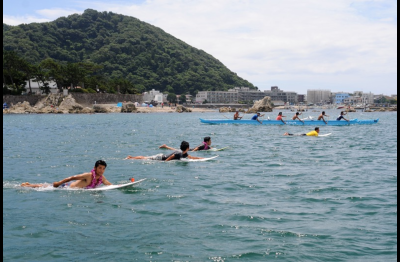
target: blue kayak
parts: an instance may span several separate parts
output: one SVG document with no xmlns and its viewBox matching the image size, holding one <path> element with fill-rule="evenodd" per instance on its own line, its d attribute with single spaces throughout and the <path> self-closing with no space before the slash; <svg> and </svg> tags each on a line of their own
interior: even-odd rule
<svg viewBox="0 0 400 262">
<path fill-rule="evenodd" d="M 374 124 L 378 123 L 379 119 L 377 119 L 366 119 L 364 120 L 352 119 L 348 122 L 344 120 L 326 120 L 327 124 L 321 120 L 304 120 L 303 119 L 304 123 L 297 120 L 285 120 L 286 125 L 294 125 L 301 126 L 305 125 L 316 126 L 325 126 L 323 125 L 336 126 L 357 125 Z M 204 119 L 200 118 L 201 123 L 214 124 L 239 124 L 256 125 L 260 125 L 259 121 L 253 120 L 240 120 L 218 119 Z M 284 125 L 283 121 L 277 120 L 260 120 L 262 123 L 262 125 Z"/>
</svg>

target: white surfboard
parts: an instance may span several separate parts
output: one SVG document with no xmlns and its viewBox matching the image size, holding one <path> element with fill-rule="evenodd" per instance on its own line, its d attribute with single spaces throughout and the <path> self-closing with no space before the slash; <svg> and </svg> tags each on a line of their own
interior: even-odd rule
<svg viewBox="0 0 400 262">
<path fill-rule="evenodd" d="M 331 135 L 333 133 L 326 133 L 328 134 L 324 134 L 320 135 L 320 134 L 317 136 L 322 137 L 323 137 Z"/>
<path fill-rule="evenodd" d="M 222 151 L 230 147 L 228 145 L 227 147 L 219 148 L 220 149 L 214 148 L 212 148 L 208 150 L 200 150 L 203 151 L 214 151 L 212 152 L 217 151 Z"/>
<path fill-rule="evenodd" d="M 145 178 L 137 181 L 126 183 L 127 184 L 110 185 L 106 186 L 108 185 L 101 186 L 96 188 L 86 189 L 84 190 L 92 190 L 101 191 L 115 189 L 127 187 L 138 184 L 139 183 L 147 179 Z"/>
<path fill-rule="evenodd" d="M 218 155 L 208 158 L 196 159 L 185 158 L 181 158 L 180 161 L 191 162 L 201 162 L 210 160 L 214 159 L 218 157 Z"/>
</svg>

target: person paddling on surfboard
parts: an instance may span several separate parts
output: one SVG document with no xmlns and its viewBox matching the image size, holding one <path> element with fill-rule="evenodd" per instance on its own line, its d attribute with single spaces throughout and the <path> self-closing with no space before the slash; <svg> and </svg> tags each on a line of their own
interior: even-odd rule
<svg viewBox="0 0 400 262">
<path fill-rule="evenodd" d="M 212 148 L 210 145 L 211 145 L 211 138 L 209 137 L 204 137 L 204 140 L 202 144 L 198 146 L 193 149 L 189 149 L 189 151 L 193 151 L 208 150 Z M 158 148 L 163 148 L 171 150 L 177 150 L 177 149 L 170 147 L 165 144 L 164 144 Z"/>
<path fill-rule="evenodd" d="M 321 115 L 319 115 L 317 120 L 323 120 L 325 123 L 326 125 L 327 123 L 324 118 L 324 116 L 330 117 L 324 113 L 326 112 L 324 111 L 322 111 Z"/>
<path fill-rule="evenodd" d="M 90 172 L 84 173 L 66 178 L 60 181 L 53 183 L 53 187 L 60 187 L 81 188 L 94 188 L 102 184 L 107 185 L 113 185 L 105 178 L 104 173 L 107 165 L 105 161 L 101 160 L 97 160 L 94 167 Z M 30 184 L 29 181 L 21 184 L 22 187 L 32 187 L 34 188 L 51 186 L 48 184 Z M 67 183 L 71 181 L 75 182 Z"/>
<path fill-rule="evenodd" d="M 200 157 L 189 156 L 187 152 L 189 151 L 190 147 L 188 142 L 184 141 L 182 141 L 180 148 L 180 150 L 177 150 L 170 154 L 169 155 L 159 154 L 151 156 L 136 156 L 134 157 L 129 155 L 124 159 L 142 159 L 166 161 L 175 160 L 180 160 L 181 158 L 198 159 L 204 159 Z"/>
<path fill-rule="evenodd" d="M 282 135 L 289 136 L 318 136 L 319 132 L 319 127 L 315 127 L 314 131 L 309 132 L 306 134 L 292 134 L 287 132 Z"/>
<path fill-rule="evenodd" d="M 258 111 L 257 114 L 254 115 L 251 120 L 255 120 L 259 122 L 261 125 L 262 123 L 258 118 L 263 116 L 265 115 L 260 115 L 260 114 Z"/>
</svg>

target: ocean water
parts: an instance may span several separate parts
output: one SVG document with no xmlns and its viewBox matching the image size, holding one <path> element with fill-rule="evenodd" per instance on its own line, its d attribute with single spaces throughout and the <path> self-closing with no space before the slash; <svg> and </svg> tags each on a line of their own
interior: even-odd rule
<svg viewBox="0 0 400 262">
<path fill-rule="evenodd" d="M 327 137 L 284 137 L 283 132 L 304 133 L 314 129 L 309 126 L 261 126 L 200 124 L 199 118 L 225 118 L 230 114 L 206 113 L 108 114 L 78 115 L 3 115 L 3 261 L 271 261 L 397 261 L 397 112 L 369 113 L 350 113 L 350 118 L 368 119 L 379 118 L 379 123 L 374 125 L 342 126 L 320 126 L 320 134 L 333 133 Z M 104 176 L 112 183 L 125 183 L 132 177 L 146 180 L 135 187 L 97 192 L 81 190 L 20 188 L 18 184 L 28 181 L 32 183 L 51 183 L 72 175 L 90 171 L 97 159 L 104 159 L 108 165 Z M 219 155 L 215 160 L 204 162 L 162 162 L 138 160 L 123 160 L 128 155 L 152 155 L 169 151 L 157 148 L 163 143 L 178 148 L 181 141 L 186 140 L 193 146 L 199 145 L 205 136 L 211 136 L 213 146 L 219 148 L 230 146 L 227 150 L 216 152 L 194 152 L 190 155 L 207 157 Z M 339 114 L 339 110 L 326 110 L 331 120 Z M 303 116 L 317 116 L 320 112 L 304 112 Z M 275 119 L 277 111 L 265 114 Z M 284 115 L 291 116 L 294 112 L 284 111 Z"/>
</svg>

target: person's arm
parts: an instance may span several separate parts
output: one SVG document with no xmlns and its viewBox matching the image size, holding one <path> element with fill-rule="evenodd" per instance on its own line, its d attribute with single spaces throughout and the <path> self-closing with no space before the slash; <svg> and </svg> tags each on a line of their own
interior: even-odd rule
<svg viewBox="0 0 400 262">
<path fill-rule="evenodd" d="M 201 157 L 196 157 L 189 155 L 188 154 L 187 158 L 194 159 L 204 159 Z"/>
<path fill-rule="evenodd" d="M 192 150 L 190 151 L 198 151 L 200 147 L 201 146 L 198 146 Z"/>
<path fill-rule="evenodd" d="M 324 118 L 323 116 L 322 119 L 325 123 L 326 125 L 327 123 Z"/>
<path fill-rule="evenodd" d="M 76 180 L 85 180 L 90 178 L 92 174 L 89 172 L 87 173 L 85 173 L 73 176 L 68 177 L 60 181 L 56 182 L 53 183 L 53 187 L 57 187 L 65 183 Z"/>
<path fill-rule="evenodd" d="M 107 180 L 103 174 L 102 178 L 103 184 L 106 185 L 112 185 L 112 183 Z"/>
<path fill-rule="evenodd" d="M 163 148 L 171 150 L 176 150 L 176 149 L 168 146 L 164 144 L 165 145 L 163 145 L 158 148 Z"/>
<path fill-rule="evenodd" d="M 285 124 L 286 124 L 284 120 L 282 118 L 281 121 Z"/>
<path fill-rule="evenodd" d="M 172 155 L 168 157 L 165 161 L 169 161 L 173 159 L 175 156 L 175 154 L 172 154 Z"/>
</svg>

